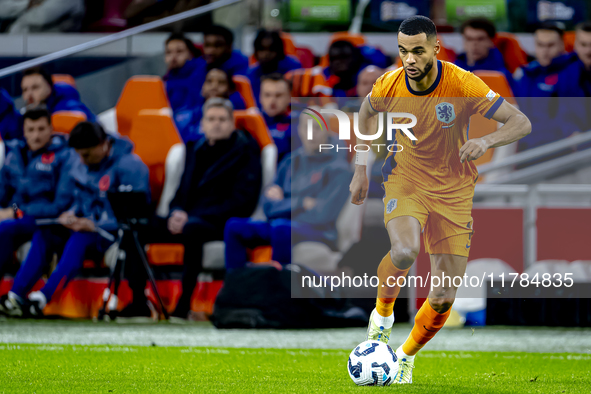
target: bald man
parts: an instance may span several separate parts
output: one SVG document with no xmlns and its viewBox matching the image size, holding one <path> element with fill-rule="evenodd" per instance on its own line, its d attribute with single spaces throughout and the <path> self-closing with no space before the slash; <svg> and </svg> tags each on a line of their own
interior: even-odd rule
<svg viewBox="0 0 591 394">
<path fill-rule="evenodd" d="M 358 75 L 356 88 L 358 97 L 364 97 L 371 92 L 373 85 L 378 78 L 384 73 L 384 69 L 371 65 L 364 68 Z"/>
</svg>

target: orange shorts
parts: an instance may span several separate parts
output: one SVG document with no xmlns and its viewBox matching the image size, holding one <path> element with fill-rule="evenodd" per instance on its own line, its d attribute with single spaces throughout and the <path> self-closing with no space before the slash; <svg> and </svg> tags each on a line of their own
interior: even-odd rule
<svg viewBox="0 0 591 394">
<path fill-rule="evenodd" d="M 450 254 L 468 257 L 474 230 L 471 214 L 474 190 L 467 190 L 457 194 L 439 195 L 422 191 L 410 182 L 399 182 L 387 181 L 382 184 L 385 190 L 384 205 L 384 218 L 385 226 L 392 219 L 403 216 L 410 216 L 415 218 L 420 222 L 426 252 L 430 254 Z"/>
</svg>

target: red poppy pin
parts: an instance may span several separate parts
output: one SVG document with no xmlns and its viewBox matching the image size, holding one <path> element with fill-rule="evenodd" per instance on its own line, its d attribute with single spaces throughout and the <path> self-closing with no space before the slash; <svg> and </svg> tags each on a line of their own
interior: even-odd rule
<svg viewBox="0 0 591 394">
<path fill-rule="evenodd" d="M 105 175 L 100 179 L 99 184 L 99 190 L 103 192 L 105 192 L 109 190 L 110 184 L 110 177 L 109 175 Z"/>
<path fill-rule="evenodd" d="M 53 163 L 55 159 L 55 153 L 51 152 L 47 153 L 44 153 L 41 158 L 42 163 L 48 165 Z"/>
</svg>

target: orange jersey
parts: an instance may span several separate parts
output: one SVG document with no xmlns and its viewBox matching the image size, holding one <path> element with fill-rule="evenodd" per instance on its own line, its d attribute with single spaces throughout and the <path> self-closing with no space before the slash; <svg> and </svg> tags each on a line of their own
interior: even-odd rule
<svg viewBox="0 0 591 394">
<path fill-rule="evenodd" d="M 467 192 L 472 190 L 478 176 L 475 164 L 471 161 L 460 162 L 459 150 L 467 141 L 470 116 L 479 113 L 490 119 L 502 103 L 503 99 L 500 95 L 494 92 L 477 76 L 449 62 L 437 61 L 438 76 L 430 88 L 421 92 L 413 91 L 408 82 L 403 68 L 385 73 L 376 81 L 368 98 L 371 106 L 375 111 L 382 112 L 410 113 L 416 116 L 417 124 L 410 130 L 418 140 L 414 142 L 398 129 L 395 134 L 396 144 L 402 145 L 402 149 L 394 147 L 395 153 L 389 152 L 382 169 L 384 181 L 411 182 L 425 192 L 439 194 L 454 193 L 463 189 Z M 395 118 L 394 123 L 402 124 L 411 122 L 410 118 Z"/>
</svg>

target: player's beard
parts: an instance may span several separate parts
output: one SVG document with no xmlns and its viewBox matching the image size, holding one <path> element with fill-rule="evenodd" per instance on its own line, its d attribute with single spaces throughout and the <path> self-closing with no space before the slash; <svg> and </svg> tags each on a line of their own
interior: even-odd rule
<svg viewBox="0 0 591 394">
<path fill-rule="evenodd" d="M 421 81 L 431 70 L 433 67 L 434 61 L 431 59 L 425 66 L 424 70 L 421 71 L 421 70 L 417 68 L 419 71 L 419 75 L 412 77 L 407 73 L 406 74 L 408 78 L 413 80 L 417 82 Z"/>
</svg>

